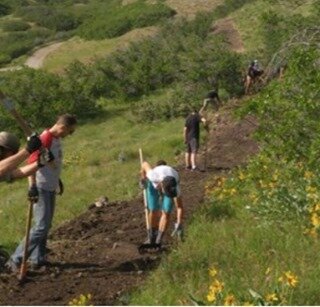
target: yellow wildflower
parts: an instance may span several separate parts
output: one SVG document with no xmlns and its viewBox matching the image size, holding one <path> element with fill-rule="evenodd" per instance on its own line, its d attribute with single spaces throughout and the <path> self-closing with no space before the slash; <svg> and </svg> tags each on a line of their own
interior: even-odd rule
<svg viewBox="0 0 320 307">
<path fill-rule="evenodd" d="M 265 273 L 265 275 L 269 275 L 271 273 L 271 269 L 272 268 L 268 267 Z"/>
<path fill-rule="evenodd" d="M 215 279 L 211 286 L 210 285 L 210 290 L 213 292 L 218 293 L 223 291 L 224 287 L 224 283 L 219 281 L 220 280 Z"/>
<path fill-rule="evenodd" d="M 230 306 L 235 305 L 235 299 L 234 295 L 229 295 L 225 298 L 224 303 L 225 306 Z"/>
<path fill-rule="evenodd" d="M 213 266 L 210 270 L 209 268 L 209 274 L 211 277 L 215 277 L 216 276 L 218 272 L 217 271 Z"/>
<path fill-rule="evenodd" d="M 272 294 L 267 294 L 265 299 L 267 299 L 265 300 L 269 303 L 272 303 L 278 301 L 278 297 L 277 297 L 276 293 L 270 293 Z"/>
<path fill-rule="evenodd" d="M 216 299 L 216 294 L 213 292 L 209 292 L 207 296 L 207 301 L 211 303 L 213 303 Z"/>
<path fill-rule="evenodd" d="M 308 180 L 309 179 L 315 178 L 314 177 L 315 175 L 310 171 L 305 171 L 304 176 L 304 178 Z"/>
<path fill-rule="evenodd" d="M 295 275 L 290 271 L 286 272 L 285 271 L 285 275 L 287 280 L 287 284 L 292 287 L 296 287 L 297 283 L 298 283 L 298 279 L 296 275 Z"/>
<path fill-rule="evenodd" d="M 241 181 L 245 179 L 245 175 L 241 172 L 240 172 L 238 177 Z"/>
<path fill-rule="evenodd" d="M 230 195 L 234 195 L 236 193 L 236 189 L 234 188 L 233 187 L 230 191 Z"/>
<path fill-rule="evenodd" d="M 318 227 L 320 224 L 320 219 L 317 213 L 313 213 L 311 216 L 311 222 L 314 227 Z"/>
</svg>

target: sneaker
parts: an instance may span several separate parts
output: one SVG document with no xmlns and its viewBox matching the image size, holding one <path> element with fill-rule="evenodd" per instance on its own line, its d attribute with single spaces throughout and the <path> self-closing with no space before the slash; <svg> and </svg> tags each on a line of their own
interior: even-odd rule
<svg viewBox="0 0 320 307">
<path fill-rule="evenodd" d="M 187 170 L 191 170 L 191 166 L 186 166 L 185 169 Z"/>
<path fill-rule="evenodd" d="M 16 263 L 11 259 L 10 259 L 6 262 L 5 267 L 5 271 L 9 273 L 15 273 L 19 272 L 20 266 L 20 265 Z"/>
<path fill-rule="evenodd" d="M 193 171 L 200 171 L 200 169 L 196 166 L 197 167 L 194 167 L 190 170 Z"/>
</svg>

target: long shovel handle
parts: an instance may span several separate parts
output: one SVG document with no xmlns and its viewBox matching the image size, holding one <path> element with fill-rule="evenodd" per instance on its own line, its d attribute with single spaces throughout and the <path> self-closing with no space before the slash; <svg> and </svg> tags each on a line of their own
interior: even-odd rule
<svg viewBox="0 0 320 307">
<path fill-rule="evenodd" d="M 29 240 L 31 224 L 32 219 L 33 207 L 34 202 L 33 200 L 29 200 L 28 214 L 27 218 L 26 229 L 25 242 L 23 258 L 22 263 L 20 270 L 19 280 L 22 281 L 24 280 L 27 272 L 27 264 L 28 254 Z"/>
<path fill-rule="evenodd" d="M 150 228 L 149 213 L 147 203 L 147 197 L 146 190 L 144 187 L 143 192 L 144 208 L 145 214 L 146 224 L 147 232 Z M 140 162 L 140 166 L 142 166 L 143 162 L 143 155 L 141 147 L 139 150 Z"/>
</svg>

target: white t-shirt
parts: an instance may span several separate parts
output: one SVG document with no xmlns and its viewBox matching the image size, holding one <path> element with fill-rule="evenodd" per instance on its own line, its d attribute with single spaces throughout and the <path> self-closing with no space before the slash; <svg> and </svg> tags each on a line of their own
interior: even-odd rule
<svg viewBox="0 0 320 307">
<path fill-rule="evenodd" d="M 161 165 L 149 170 L 146 174 L 147 178 L 148 178 L 156 189 L 160 182 L 162 182 L 165 177 L 170 176 L 174 177 L 176 179 L 177 183 L 177 191 L 178 197 L 180 194 L 179 181 L 180 181 L 178 172 L 176 170 L 169 166 L 165 165 Z"/>
</svg>

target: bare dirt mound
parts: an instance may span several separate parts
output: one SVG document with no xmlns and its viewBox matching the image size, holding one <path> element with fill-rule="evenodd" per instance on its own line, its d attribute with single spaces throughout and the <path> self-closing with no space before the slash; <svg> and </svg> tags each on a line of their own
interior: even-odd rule
<svg viewBox="0 0 320 307">
<path fill-rule="evenodd" d="M 230 45 L 230 49 L 236 52 L 240 53 L 245 51 L 244 48 L 243 44 L 239 31 L 237 30 L 233 21 L 231 18 L 225 18 L 217 21 L 214 25 L 212 29 L 212 33 L 215 34 L 223 34 L 226 38 L 228 42 Z"/>
<path fill-rule="evenodd" d="M 138 254 L 137 247 L 146 238 L 142 197 L 131 201 L 110 203 L 102 207 L 89 206 L 87 211 L 77 218 L 62 225 L 53 231 L 50 238 L 49 247 L 51 251 L 49 255 L 50 266 L 41 271 L 28 271 L 28 280 L 20 286 L 15 276 L 2 274 L 0 278 L 0 304 L 5 305 L 64 305 L 81 294 L 91 294 L 93 305 L 114 305 L 128 302 L 121 300 L 125 294 L 142 284 L 150 271 L 157 267 L 163 254 Z M 180 168 L 183 196 L 186 213 L 185 227 L 187 227 L 188 221 L 192 214 L 201 204 L 203 200 L 205 181 L 220 168 L 228 169 L 245 161 L 249 155 L 256 152 L 259 148 L 248 138 L 254 126 L 246 121 L 235 123 L 227 112 L 219 112 L 218 116 L 212 117 L 214 127 L 209 135 L 207 146 L 208 172 L 191 172 Z M 174 243 L 168 235 L 164 239 L 168 253 Z M 205 151 L 202 151 L 202 164 L 205 159 Z"/>
</svg>

